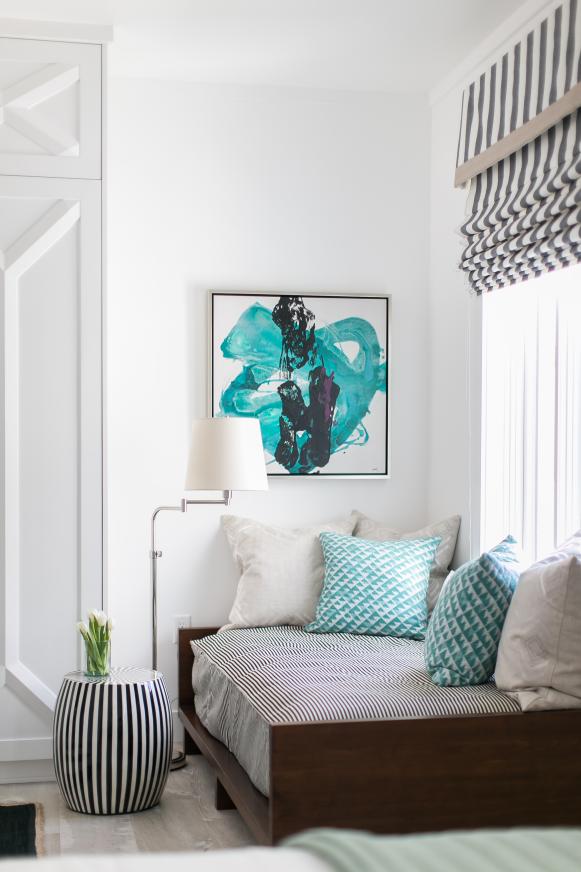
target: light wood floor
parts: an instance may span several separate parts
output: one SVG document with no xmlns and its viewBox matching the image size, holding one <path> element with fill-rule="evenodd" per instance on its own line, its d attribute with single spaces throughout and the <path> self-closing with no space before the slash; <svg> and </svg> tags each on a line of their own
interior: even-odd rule
<svg viewBox="0 0 581 872">
<path fill-rule="evenodd" d="M 146 811 L 129 815 L 107 816 L 94 816 L 75 813 L 67 808 L 55 783 L 0 785 L 0 800 L 33 801 L 43 803 L 45 818 L 45 849 L 47 854 L 92 853 L 117 852 L 206 850 L 244 846 L 254 843 L 248 830 L 236 811 L 217 811 L 214 806 L 215 779 L 207 762 L 200 756 L 190 757 L 186 768 L 171 773 L 160 806 Z"/>
</svg>

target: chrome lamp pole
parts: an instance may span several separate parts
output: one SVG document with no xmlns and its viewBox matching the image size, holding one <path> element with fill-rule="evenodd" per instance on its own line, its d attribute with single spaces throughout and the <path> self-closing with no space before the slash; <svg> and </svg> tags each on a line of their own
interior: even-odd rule
<svg viewBox="0 0 581 872">
<path fill-rule="evenodd" d="M 152 608 L 152 669 L 158 670 L 158 637 L 157 614 L 158 592 L 158 560 L 163 556 L 156 543 L 156 520 L 161 512 L 186 512 L 191 505 L 214 505 L 229 506 L 233 490 L 268 490 L 267 478 L 259 419 L 254 418 L 234 417 L 219 417 L 194 420 L 193 425 L 184 491 L 222 492 L 222 499 L 195 499 L 183 498 L 179 505 L 158 507 L 152 514 L 151 521 L 150 557 Z M 171 770 L 180 768 L 186 764 L 185 754 L 181 752 L 171 759 Z"/>
<path fill-rule="evenodd" d="M 152 669 L 157 670 L 157 563 L 164 553 L 156 548 L 156 519 L 161 512 L 173 512 L 178 511 L 183 513 L 187 512 L 188 507 L 192 505 L 221 505 L 228 506 L 231 501 L 232 491 L 223 491 L 223 499 L 207 500 L 193 500 L 183 498 L 178 506 L 159 506 L 153 513 L 151 519 L 151 546 L 150 550 L 151 570 L 152 604 Z"/>
</svg>

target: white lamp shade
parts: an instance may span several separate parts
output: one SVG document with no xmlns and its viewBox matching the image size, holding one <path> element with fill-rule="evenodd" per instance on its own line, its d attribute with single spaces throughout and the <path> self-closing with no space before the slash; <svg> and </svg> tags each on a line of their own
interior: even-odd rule
<svg viewBox="0 0 581 872">
<path fill-rule="evenodd" d="M 219 417 L 195 420 L 193 424 L 185 487 L 185 491 L 198 490 L 209 491 L 264 490 L 268 488 L 263 446 L 259 421 L 255 418 Z"/>
</svg>

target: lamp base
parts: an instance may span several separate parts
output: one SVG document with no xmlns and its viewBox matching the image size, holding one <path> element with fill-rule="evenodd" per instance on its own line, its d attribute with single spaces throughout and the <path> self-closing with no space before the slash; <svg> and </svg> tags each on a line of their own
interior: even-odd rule
<svg viewBox="0 0 581 872">
<path fill-rule="evenodd" d="M 180 751 L 172 757 L 170 765 L 170 770 L 173 771 L 181 769 L 185 767 L 187 762 L 186 756 L 184 752 Z"/>
</svg>

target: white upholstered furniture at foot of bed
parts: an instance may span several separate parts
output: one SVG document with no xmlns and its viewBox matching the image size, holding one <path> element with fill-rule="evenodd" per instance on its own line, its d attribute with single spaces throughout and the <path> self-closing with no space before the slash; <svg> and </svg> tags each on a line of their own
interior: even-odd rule
<svg viewBox="0 0 581 872">
<path fill-rule="evenodd" d="M 2 872 L 158 872 L 162 870 L 169 872 L 333 872 L 327 864 L 304 851 L 283 848 L 275 849 L 257 847 L 207 852 L 147 853 L 73 856 L 69 857 L 58 856 L 26 860 L 18 859 L 1 861 Z"/>
</svg>

